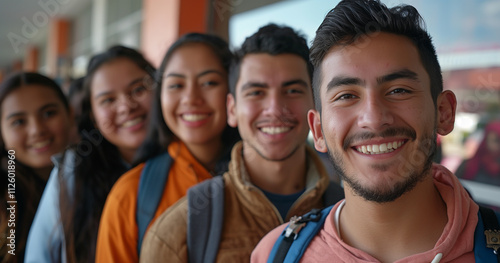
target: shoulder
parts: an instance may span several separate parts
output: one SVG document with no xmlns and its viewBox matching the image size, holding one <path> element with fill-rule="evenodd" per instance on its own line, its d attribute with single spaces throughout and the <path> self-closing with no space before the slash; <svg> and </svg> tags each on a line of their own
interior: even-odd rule
<svg viewBox="0 0 500 263">
<path fill-rule="evenodd" d="M 150 243 L 161 243 L 175 250 L 179 251 L 182 247 L 186 245 L 187 225 L 188 202 L 186 197 L 183 197 L 177 202 L 158 217 L 150 227 L 147 233 L 144 243 L 144 250 L 151 246 L 157 246 Z"/>
<path fill-rule="evenodd" d="M 254 249 L 251 255 L 251 262 L 267 262 L 268 259 L 272 249 L 278 238 L 288 224 L 288 222 L 286 223 L 281 225 L 277 227 L 264 236 L 257 245 Z"/>
<path fill-rule="evenodd" d="M 142 171 L 144 167 L 145 163 L 141 163 L 125 173 L 121 176 L 113 186 L 109 194 L 109 198 L 118 199 L 124 199 L 132 197 L 136 199 L 140 179 Z"/>
<path fill-rule="evenodd" d="M 172 262 L 188 262 L 187 243 L 187 199 L 184 197 L 158 217 L 152 224 L 146 234 L 142 245 L 140 261 L 142 262 L 155 262 L 159 261 Z"/>
</svg>

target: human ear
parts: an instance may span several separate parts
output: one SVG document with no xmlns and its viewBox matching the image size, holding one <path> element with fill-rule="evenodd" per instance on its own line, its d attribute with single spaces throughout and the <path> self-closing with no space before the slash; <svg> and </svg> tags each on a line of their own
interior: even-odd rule
<svg viewBox="0 0 500 263">
<path fill-rule="evenodd" d="M 437 101 L 437 130 L 438 134 L 443 135 L 447 135 L 453 130 L 454 126 L 456 110 L 457 102 L 455 94 L 449 90 L 445 90 L 438 96 Z"/>
<path fill-rule="evenodd" d="M 237 126 L 237 118 L 235 106 L 236 106 L 235 103 L 236 105 L 235 99 L 233 95 L 229 93 L 227 96 L 227 101 L 226 99 L 227 107 L 227 121 L 230 127 L 236 128 Z"/>
<path fill-rule="evenodd" d="M 314 139 L 314 143 L 315 149 L 319 151 L 320 152 L 326 153 L 327 149 L 325 141 L 321 127 L 321 120 L 320 113 L 314 109 L 310 109 L 307 116 L 308 118 L 308 123 L 312 134 Z"/>
</svg>

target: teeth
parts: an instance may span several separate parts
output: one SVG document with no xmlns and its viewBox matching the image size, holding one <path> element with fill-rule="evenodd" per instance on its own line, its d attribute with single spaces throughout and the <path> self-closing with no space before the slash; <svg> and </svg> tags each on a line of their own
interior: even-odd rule
<svg viewBox="0 0 500 263">
<path fill-rule="evenodd" d="M 37 148 L 42 148 L 50 144 L 50 140 L 44 140 L 46 141 L 39 142 L 32 144 L 32 148 L 39 149 Z"/>
<path fill-rule="evenodd" d="M 265 127 L 261 128 L 261 131 L 265 133 L 270 134 L 272 135 L 286 132 L 290 130 L 292 128 L 288 127 Z"/>
<path fill-rule="evenodd" d="M 184 120 L 189 121 L 197 121 L 202 120 L 207 118 L 209 116 L 206 114 L 183 114 L 182 117 Z"/>
<path fill-rule="evenodd" d="M 365 145 L 357 147 L 356 150 L 365 154 L 379 154 L 388 153 L 393 151 L 397 149 L 403 145 L 403 141 L 396 141 L 392 142 L 374 145 Z"/>
<path fill-rule="evenodd" d="M 127 128 L 137 124 L 141 122 L 143 119 L 144 118 L 141 117 L 137 118 L 127 121 L 122 124 L 122 127 Z"/>
<path fill-rule="evenodd" d="M 381 144 L 379 147 L 380 151 L 383 152 L 384 152 L 388 150 L 388 148 L 387 144 Z"/>
</svg>

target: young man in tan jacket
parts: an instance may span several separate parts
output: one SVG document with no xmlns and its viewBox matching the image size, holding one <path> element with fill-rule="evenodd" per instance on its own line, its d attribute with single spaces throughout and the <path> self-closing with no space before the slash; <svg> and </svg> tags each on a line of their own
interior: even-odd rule
<svg viewBox="0 0 500 263">
<path fill-rule="evenodd" d="M 307 112 L 314 107 L 311 87 L 312 67 L 309 61 L 309 51 L 305 39 L 290 28 L 268 25 L 247 39 L 236 54 L 236 58 L 230 70 L 230 86 L 231 92 L 228 96 L 228 121 L 231 126 L 237 127 L 243 141 L 234 146 L 228 172 L 224 174 L 220 189 L 224 194 L 223 203 L 218 204 L 218 208 L 223 210 L 222 226 L 201 231 L 220 231 L 220 238 L 205 240 L 202 249 L 190 247 L 188 237 L 190 220 L 189 213 L 189 197 L 180 200 L 177 204 L 167 211 L 152 225 L 145 238 L 141 254 L 141 262 L 249 262 L 251 252 L 260 239 L 273 228 L 289 220 L 291 216 L 302 214 L 314 208 L 319 208 L 335 203 L 343 198 L 343 191 L 337 184 L 332 184 L 319 157 L 313 149 L 305 144 L 309 130 L 307 120 Z M 204 251 L 215 252 L 211 257 L 200 256 Z M 334 197 L 325 199 L 326 188 Z M 216 243 L 215 248 L 205 248 Z M 206 234 L 199 234 L 200 240 Z"/>
</svg>

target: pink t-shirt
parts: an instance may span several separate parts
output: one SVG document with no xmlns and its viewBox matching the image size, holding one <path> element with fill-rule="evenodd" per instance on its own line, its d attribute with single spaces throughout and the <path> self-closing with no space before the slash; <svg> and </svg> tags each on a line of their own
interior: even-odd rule
<svg viewBox="0 0 500 263">
<path fill-rule="evenodd" d="M 422 253 L 413 255 L 396 261 L 396 263 L 411 262 L 432 262 L 440 252 L 442 256 L 440 263 L 447 262 L 467 263 L 474 262 L 473 246 L 474 244 L 474 233 L 478 220 L 478 205 L 474 203 L 467 192 L 462 186 L 458 179 L 449 171 L 441 165 L 433 164 L 433 171 L 434 182 L 443 199 L 446 204 L 447 208 L 448 221 L 441 236 L 433 249 Z M 336 204 L 327 217 L 323 227 L 313 239 L 304 253 L 300 262 L 380 262 L 367 253 L 356 248 L 350 246 L 342 241 L 337 231 L 334 221 L 335 212 L 341 203 Z M 252 253 L 251 262 L 257 263 L 266 262 L 268 257 L 275 242 L 287 224 L 284 224 L 267 234 L 260 242 Z"/>
</svg>

